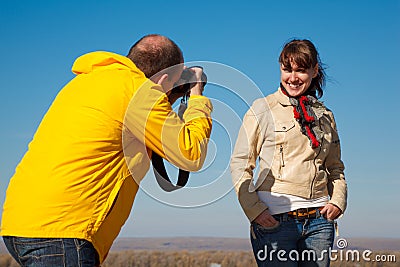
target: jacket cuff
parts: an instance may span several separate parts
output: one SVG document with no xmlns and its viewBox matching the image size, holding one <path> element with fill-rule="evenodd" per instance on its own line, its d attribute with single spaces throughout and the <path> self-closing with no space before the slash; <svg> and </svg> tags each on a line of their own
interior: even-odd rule
<svg viewBox="0 0 400 267">
<path fill-rule="evenodd" d="M 264 203 L 260 201 L 259 201 L 253 205 L 253 206 L 249 208 L 244 210 L 244 211 L 250 222 L 252 222 L 264 211 L 268 209 L 268 206 Z"/>
<path fill-rule="evenodd" d="M 327 203 L 332 204 L 338 207 L 342 212 L 343 215 L 346 209 L 347 205 L 347 204 L 345 200 L 336 199 L 332 199 Z"/>
<path fill-rule="evenodd" d="M 211 102 L 207 97 L 200 95 L 193 95 L 192 97 L 191 95 L 188 101 L 188 106 L 194 106 L 199 107 L 207 111 L 207 113 L 211 113 L 213 110 L 213 106 Z"/>
</svg>

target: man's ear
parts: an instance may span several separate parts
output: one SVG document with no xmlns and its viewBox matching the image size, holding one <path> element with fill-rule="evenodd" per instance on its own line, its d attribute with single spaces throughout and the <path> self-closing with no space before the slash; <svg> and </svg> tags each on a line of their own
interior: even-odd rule
<svg viewBox="0 0 400 267">
<path fill-rule="evenodd" d="M 157 80 L 157 84 L 163 86 L 164 82 L 165 81 L 167 80 L 169 76 L 167 75 L 169 74 L 162 74 L 158 81 Z"/>
</svg>

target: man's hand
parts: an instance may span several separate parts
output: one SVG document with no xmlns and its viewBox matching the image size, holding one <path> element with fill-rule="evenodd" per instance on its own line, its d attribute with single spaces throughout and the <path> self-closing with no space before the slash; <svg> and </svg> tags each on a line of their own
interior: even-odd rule
<svg viewBox="0 0 400 267">
<path fill-rule="evenodd" d="M 268 210 L 264 210 L 260 215 L 258 215 L 254 221 L 255 222 L 260 225 L 267 228 L 274 227 L 278 225 L 279 223 L 269 212 Z"/>
<path fill-rule="evenodd" d="M 197 83 L 194 87 L 191 88 L 190 93 L 191 97 L 193 95 L 202 95 L 204 89 L 203 84 L 201 80 L 202 72 L 203 74 L 203 69 L 198 67 L 191 67 L 190 70 L 194 72 L 196 77 Z"/>
<path fill-rule="evenodd" d="M 337 219 L 337 218 L 342 212 L 337 206 L 328 203 L 320 212 L 327 220 L 333 220 Z"/>
</svg>

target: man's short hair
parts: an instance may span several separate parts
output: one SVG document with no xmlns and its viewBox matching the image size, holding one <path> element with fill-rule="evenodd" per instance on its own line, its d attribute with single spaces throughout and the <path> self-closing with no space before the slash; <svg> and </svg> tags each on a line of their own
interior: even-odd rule
<svg viewBox="0 0 400 267">
<path fill-rule="evenodd" d="M 150 78 L 161 71 L 170 67 L 178 64 L 183 63 L 183 56 L 182 52 L 175 42 L 168 38 L 164 36 L 156 34 L 151 34 L 143 37 L 134 44 L 131 48 L 127 56 L 127 57 L 131 59 L 138 68 L 145 74 L 147 78 Z"/>
</svg>

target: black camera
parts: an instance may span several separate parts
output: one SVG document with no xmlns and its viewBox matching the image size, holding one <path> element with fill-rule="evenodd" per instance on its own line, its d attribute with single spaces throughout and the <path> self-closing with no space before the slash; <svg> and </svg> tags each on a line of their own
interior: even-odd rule
<svg viewBox="0 0 400 267">
<path fill-rule="evenodd" d="M 171 91 L 171 94 L 181 95 L 184 96 L 188 94 L 191 88 L 192 88 L 196 85 L 197 81 L 194 72 L 189 69 L 194 68 L 194 67 L 203 69 L 202 67 L 198 66 L 194 66 L 184 69 L 183 71 L 180 78 Z M 203 87 L 206 85 L 207 81 L 207 77 L 205 73 L 203 71 L 201 78 L 201 82 L 203 83 Z"/>
</svg>

